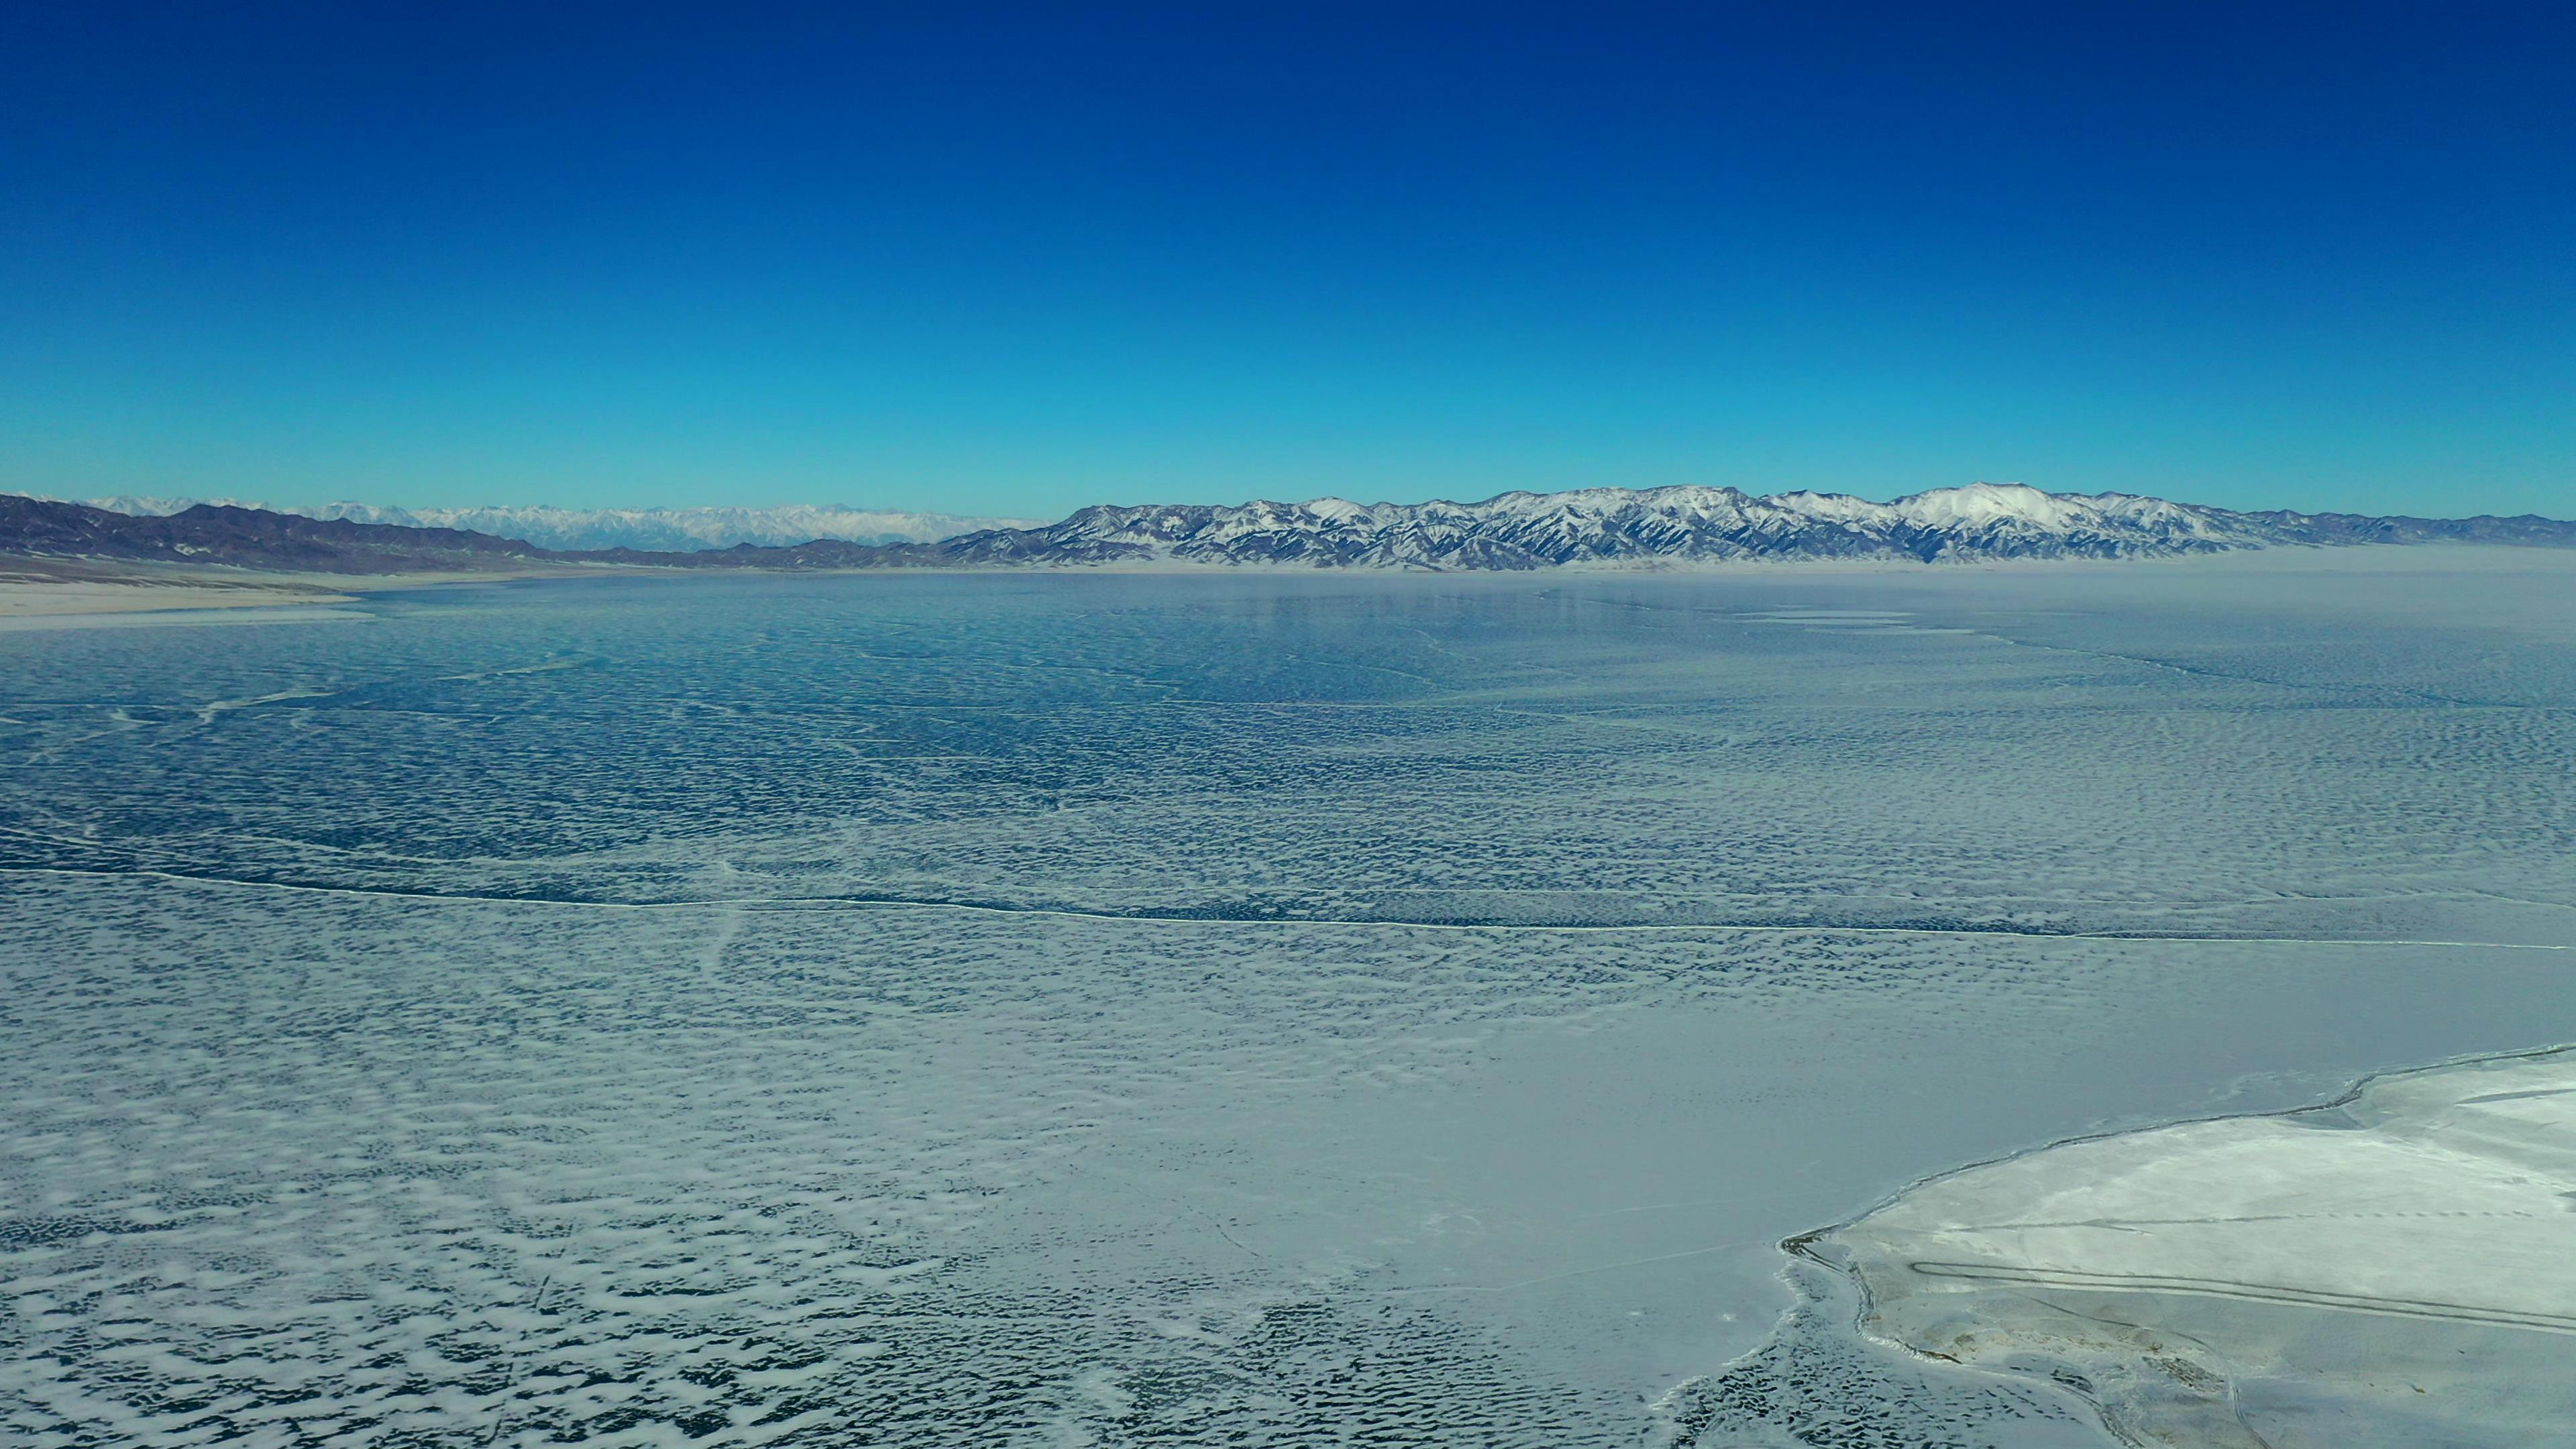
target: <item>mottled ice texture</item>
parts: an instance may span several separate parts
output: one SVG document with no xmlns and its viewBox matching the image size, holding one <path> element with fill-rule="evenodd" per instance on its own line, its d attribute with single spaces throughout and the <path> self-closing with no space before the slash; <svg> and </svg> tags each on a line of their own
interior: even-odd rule
<svg viewBox="0 0 2576 1449">
<path fill-rule="evenodd" d="M 10 633 L 0 650 L 0 1440 L 15 1444 L 1491 1444 L 2101 1445 L 2087 1401 L 2052 1381 L 1917 1358 L 1861 1335 L 1839 1279 L 1776 1246 L 1955 1168 L 2090 1133 L 2323 1101 L 2368 1071 L 2576 1039 L 2575 560 L 2426 551 L 2369 561 L 2276 554 L 2204 565 L 1657 579 L 824 578 L 552 583 L 364 602 L 365 624 Z"/>
</svg>

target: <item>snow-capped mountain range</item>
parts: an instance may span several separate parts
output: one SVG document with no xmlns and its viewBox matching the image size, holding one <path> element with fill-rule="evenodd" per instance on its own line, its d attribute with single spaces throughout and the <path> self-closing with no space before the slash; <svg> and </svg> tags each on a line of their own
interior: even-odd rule
<svg viewBox="0 0 2576 1449">
<path fill-rule="evenodd" d="M 0 495 L 0 553 L 221 562 L 242 567 L 373 573 L 433 567 L 596 565 L 761 569 L 1236 566 L 1520 570 L 1552 567 L 1675 567 L 1761 560 L 1851 559 L 1939 563 L 2007 559 L 2155 557 L 2276 546 L 2465 542 L 2576 547 L 2576 524 L 2531 516 L 2450 520 L 2227 510 L 2128 494 L 2060 495 L 2017 484 L 1978 484 L 1878 502 L 1806 491 L 1759 498 L 1731 488 L 1590 489 L 1552 494 L 1509 493 L 1477 503 L 1361 504 L 1329 498 L 1294 504 L 1091 506 L 1051 525 L 979 528 L 932 541 L 866 542 L 827 536 L 765 545 L 712 523 L 723 515 L 767 515 L 777 537 L 811 533 L 809 522 L 836 510 L 702 510 L 603 512 L 574 517 L 702 520 L 684 548 L 562 547 L 543 540 L 592 541 L 603 534 L 529 527 L 531 520 L 563 510 L 371 510 L 336 504 L 331 517 L 208 503 L 164 514 L 128 498 L 124 510 Z M 838 510 L 843 519 L 901 520 L 933 533 L 978 520 Z"/>
<path fill-rule="evenodd" d="M 2449 520 L 2239 512 L 2126 494 L 2060 495 L 2022 485 L 1981 483 L 1874 502 L 1846 495 L 1794 492 L 1762 498 L 1724 487 L 1600 488 L 1550 494 L 1509 493 L 1474 504 L 1363 505 L 1336 499 L 1234 506 L 1091 507 L 1043 528 L 968 534 L 936 544 L 886 550 L 885 563 L 1176 563 L 1495 569 L 1795 558 L 1942 560 L 2147 557 L 2293 544 L 2467 540 L 2576 545 L 2576 526 L 2538 518 Z"/>
<path fill-rule="evenodd" d="M 765 508 L 709 507 L 677 509 L 568 509 L 544 506 L 499 506 L 415 509 L 350 502 L 286 506 L 240 500 L 120 496 L 79 500 L 89 506 L 139 517 L 169 517 L 202 503 L 325 519 L 411 527 L 456 529 L 524 541 L 546 549 L 576 551 L 624 548 L 650 552 L 686 552 L 737 546 L 783 547 L 824 539 L 870 544 L 932 542 L 964 533 L 1036 526 L 1041 520 L 975 517 L 830 505 L 788 505 Z"/>
<path fill-rule="evenodd" d="M 1093 507 L 1041 529 L 960 537 L 937 549 L 981 561 L 1267 563 L 1490 569 L 1661 559 L 1720 560 L 1774 557 L 1961 557 L 2159 554 L 2256 545 L 2268 541 L 2261 530 L 2219 511 L 2124 495 L 2074 497 L 2016 485 L 1979 484 L 1876 503 L 1849 496 L 1805 493 L 1758 497 L 1723 487 L 1601 488 L 1551 494 L 1509 493 L 1479 503 L 1361 504 L 1330 498 L 1295 504 L 1257 502 L 1239 506 Z"/>
</svg>

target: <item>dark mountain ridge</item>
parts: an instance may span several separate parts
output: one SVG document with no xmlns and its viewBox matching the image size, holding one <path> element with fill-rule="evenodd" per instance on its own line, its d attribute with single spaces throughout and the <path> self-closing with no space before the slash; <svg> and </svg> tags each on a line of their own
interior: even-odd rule
<svg viewBox="0 0 2576 1449">
<path fill-rule="evenodd" d="M 212 564 L 271 571 L 368 574 L 542 563 L 551 555 L 528 543 L 459 530 L 358 523 L 205 503 L 166 517 L 136 516 L 83 505 L 0 494 L 0 552 L 28 555 Z"/>
</svg>

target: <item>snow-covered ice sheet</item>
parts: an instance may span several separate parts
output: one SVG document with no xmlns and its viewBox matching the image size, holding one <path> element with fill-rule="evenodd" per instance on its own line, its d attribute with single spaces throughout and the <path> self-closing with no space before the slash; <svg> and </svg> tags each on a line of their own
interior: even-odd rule
<svg viewBox="0 0 2576 1449">
<path fill-rule="evenodd" d="M 2080 1389 L 2127 1439 L 2180 1446 L 2528 1445 L 2546 1443 L 2576 1420 L 2576 1051 L 2481 1060 L 2378 1078 L 2343 1102 L 2300 1112 L 2203 1121 L 2074 1142 L 1930 1181 L 1855 1224 L 1806 1243 L 1805 1250 L 1855 1273 L 1868 1295 L 1867 1330 L 1945 1361 L 2036 1375 Z"/>
<path fill-rule="evenodd" d="M 2082 1135 L 2313 1104 L 2371 1071 L 2576 1040 L 2573 572 L 2547 554 L 2509 569 L 2426 553 L 2366 575 L 2287 566 L 1622 580 L 931 578 L 559 583 L 365 602 L 365 628 L 61 633 L 0 637 L 0 1436 L 33 1445 L 1275 1443 L 2101 1445 L 2084 1396 L 2046 1379 L 1927 1360 L 1861 1334 L 1840 1281 L 1777 1246 L 1951 1171 Z"/>
</svg>

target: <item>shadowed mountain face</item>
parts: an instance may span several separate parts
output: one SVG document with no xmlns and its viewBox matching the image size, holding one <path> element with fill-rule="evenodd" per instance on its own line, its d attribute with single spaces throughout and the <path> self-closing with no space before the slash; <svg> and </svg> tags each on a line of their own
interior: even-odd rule
<svg viewBox="0 0 2576 1449">
<path fill-rule="evenodd" d="M 327 520 L 241 507 L 200 505 L 167 517 L 135 517 L 81 505 L 0 496 L 0 551 L 350 573 L 593 562 L 696 568 L 788 569 L 1177 564 L 1516 571 L 1565 565 L 1801 559 L 1920 561 L 2157 557 L 2284 545 L 2460 541 L 2576 547 L 2576 524 L 2531 516 L 2450 520 L 2277 512 L 2245 513 L 2122 494 L 2080 496 L 1983 483 L 1877 503 L 1843 495 L 1795 493 L 1759 498 L 1730 488 L 1592 489 L 1545 495 L 1510 493 L 1476 504 L 1364 505 L 1328 498 L 1297 504 L 1093 506 L 1046 527 L 983 530 L 931 543 L 872 545 L 825 538 L 789 546 L 670 552 L 625 549 L 561 550 L 464 530 Z"/>
<path fill-rule="evenodd" d="M 548 554 L 528 543 L 459 530 L 364 524 L 205 503 L 168 517 L 139 517 L 83 505 L 0 495 L 0 553 L 213 564 L 266 570 L 361 574 L 466 568 L 484 570 L 542 563 Z"/>
</svg>

